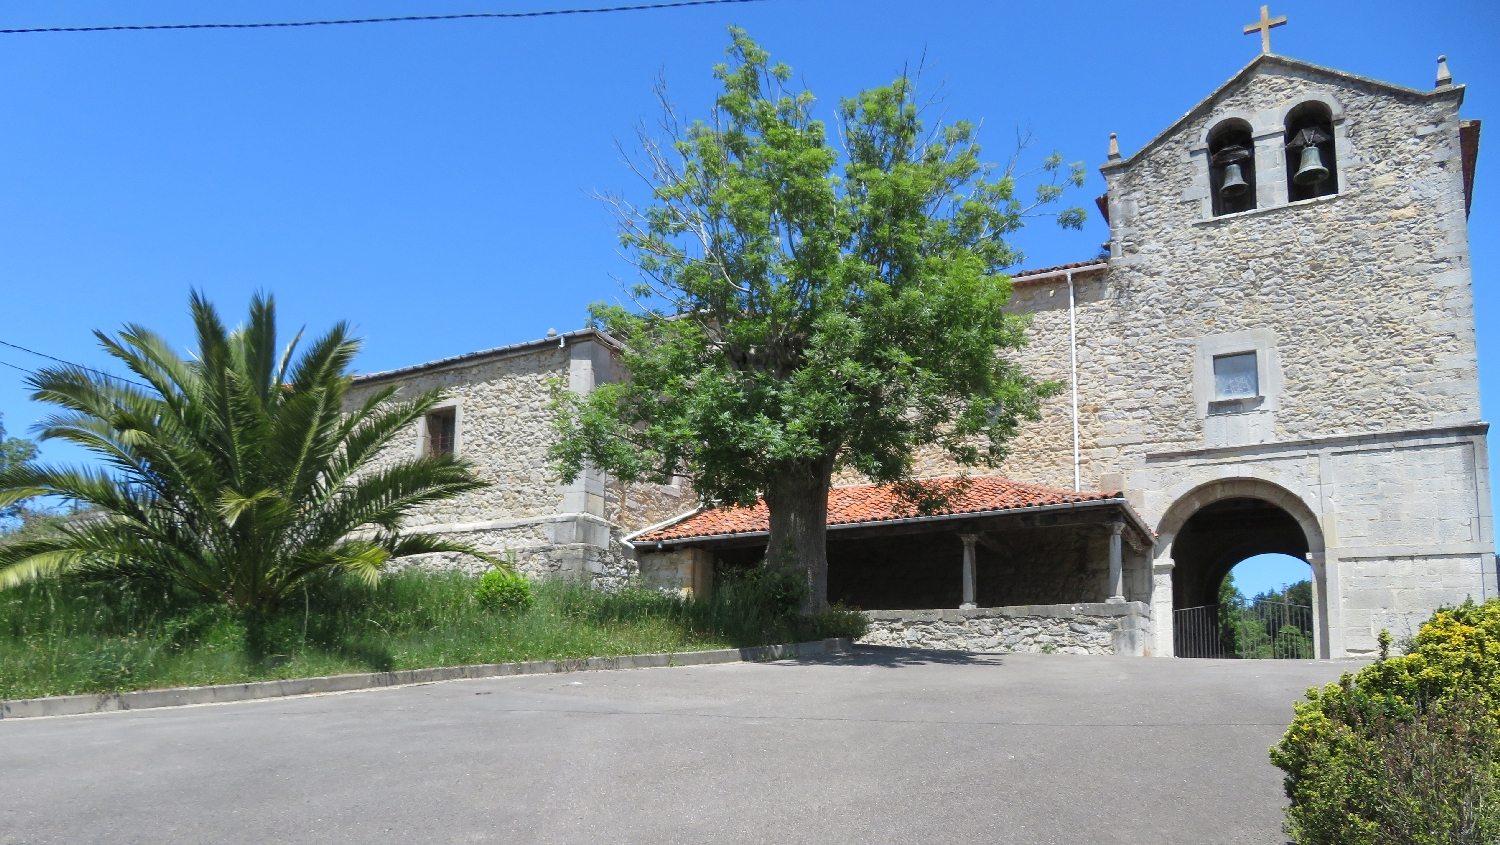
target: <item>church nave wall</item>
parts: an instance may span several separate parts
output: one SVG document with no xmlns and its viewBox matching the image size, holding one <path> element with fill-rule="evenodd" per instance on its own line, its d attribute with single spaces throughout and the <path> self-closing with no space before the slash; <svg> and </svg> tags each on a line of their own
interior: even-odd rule
<svg viewBox="0 0 1500 845">
<path fill-rule="evenodd" d="M 409 523 L 414 526 L 540 516 L 558 513 L 562 504 L 559 480 L 548 464 L 547 448 L 551 441 L 550 386 L 555 380 L 568 378 L 569 350 L 548 344 L 507 355 L 400 376 L 402 395 L 411 395 L 441 386 L 457 409 L 457 454 L 473 463 L 477 475 L 492 486 L 423 508 Z M 387 461 L 418 454 L 418 432 L 415 428 L 399 435 L 386 452 Z M 357 382 L 349 401 L 355 404 L 388 379 L 378 378 Z"/>
</svg>

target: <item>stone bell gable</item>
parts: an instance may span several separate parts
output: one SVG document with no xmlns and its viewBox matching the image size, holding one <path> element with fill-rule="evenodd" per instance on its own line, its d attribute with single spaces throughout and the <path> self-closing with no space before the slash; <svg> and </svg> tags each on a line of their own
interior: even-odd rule
<svg viewBox="0 0 1500 845">
<path fill-rule="evenodd" d="M 1370 652 L 1382 627 L 1402 637 L 1437 606 L 1496 594 L 1486 441 L 1480 410 L 1466 215 L 1478 142 L 1478 122 L 1460 120 L 1463 89 L 1444 77 L 1435 89 L 1421 92 L 1272 55 L 1264 55 L 1127 158 L 1114 149 L 1102 168 L 1111 233 L 1107 259 L 1016 275 L 1012 309 L 1031 315 L 1030 346 L 1021 356 L 1032 371 L 1077 389 L 1051 400 L 1042 422 L 1019 438 L 1006 474 L 1049 484 L 1076 480 L 1084 488 L 1122 488 L 1156 530 L 1156 653 L 1171 653 L 1170 610 L 1214 603 L 1218 582 L 1234 563 L 1256 553 L 1281 552 L 1310 560 L 1322 656 Z M 1297 173 L 1325 168 L 1322 181 L 1298 184 Z M 1238 197 L 1221 194 L 1233 182 L 1242 188 Z"/>
<path fill-rule="evenodd" d="M 1370 653 L 1382 628 L 1405 637 L 1436 607 L 1497 594 L 1485 423 L 1481 421 L 1467 225 L 1480 123 L 1459 116 L 1464 92 L 1441 65 L 1437 87 L 1419 91 L 1269 54 L 1260 56 L 1140 149 L 1122 156 L 1114 139 L 1103 172 L 1110 241 L 1099 259 L 1014 274 L 1010 310 L 1029 317 L 1028 346 L 1017 354 L 1027 372 L 1065 386 L 1016 437 L 1000 473 L 1020 481 L 1081 490 L 1121 490 L 1156 533 L 1151 594 L 1129 595 L 1151 603 L 1155 655 L 1174 652 L 1173 613 L 1216 603 L 1218 584 L 1235 563 L 1259 553 L 1284 553 L 1309 560 L 1320 657 Z M 954 471 L 940 455 L 928 454 L 920 464 L 925 475 Z"/>
<path fill-rule="evenodd" d="M 1459 110 L 1462 85 L 1417 92 L 1272 55 L 1261 56 L 1138 153 L 1104 164 L 1111 224 L 1109 294 L 1123 304 L 1116 319 L 1133 319 L 1157 329 L 1131 341 L 1137 353 L 1127 367 L 1148 356 L 1179 373 L 1176 391 L 1156 391 L 1134 431 L 1154 442 L 1222 446 L 1341 434 L 1462 425 L 1480 421 Z M 1209 415 L 1202 359 L 1216 338 L 1246 332 L 1260 335 L 1243 342 L 1264 352 L 1264 400 L 1242 415 Z M 1332 132 L 1332 171 L 1324 195 L 1300 200 L 1288 198 L 1298 157 L 1286 148 L 1289 115 L 1311 107 L 1324 112 Z M 1216 132 L 1238 124 L 1253 141 L 1253 209 L 1216 212 L 1210 146 Z M 1195 355 L 1179 354 L 1189 340 Z"/>
</svg>

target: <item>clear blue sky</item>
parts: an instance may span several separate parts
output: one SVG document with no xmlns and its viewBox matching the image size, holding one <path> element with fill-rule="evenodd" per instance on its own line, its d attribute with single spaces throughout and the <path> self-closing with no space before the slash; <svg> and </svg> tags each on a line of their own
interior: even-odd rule
<svg viewBox="0 0 1500 845">
<path fill-rule="evenodd" d="M 1040 153 L 1054 149 L 1089 163 L 1089 183 L 1073 200 L 1092 209 L 1109 132 L 1117 132 L 1128 155 L 1256 56 L 1260 43 L 1239 30 L 1258 16 L 1259 2 L 966 2 L 955 0 L 771 0 L 765 3 L 562 18 L 389 24 L 278 30 L 2 35 L 0 46 L 0 339 L 108 370 L 88 332 L 136 320 L 187 344 L 185 301 L 190 286 L 202 287 L 233 319 L 257 288 L 275 292 L 287 329 L 350 319 L 368 341 L 359 367 L 368 372 L 523 340 L 581 326 L 587 302 L 613 297 L 629 268 L 617 257 L 611 219 L 590 192 L 637 189 L 613 146 L 654 110 L 651 79 L 662 71 L 686 114 L 704 115 L 716 89 L 708 69 L 723 56 L 726 24 L 743 25 L 831 106 L 839 97 L 889 80 L 925 55 L 950 117 L 981 121 L 990 152 L 1003 159 L 1018 127 L 1030 127 Z M 1464 116 L 1489 118 L 1470 225 L 1486 419 L 1500 400 L 1500 338 L 1496 333 L 1500 183 L 1489 176 L 1500 164 L 1500 5 L 1490 0 L 1428 4 L 1367 0 L 1337 3 L 1296 1 L 1272 6 L 1291 21 L 1272 33 L 1277 53 L 1420 89 L 1432 86 L 1437 54 L 1447 53 L 1456 81 L 1469 84 Z M 212 4 L 165 0 L 12 2 L 0 6 L 0 27 L 263 20 L 589 6 L 589 0 L 221 0 Z M 1091 258 L 1108 232 L 1095 213 L 1081 234 L 1038 222 L 1016 237 L 1032 266 Z M 0 366 L 0 413 L 11 432 L 22 433 L 43 411 L 26 399 L 20 372 Z M 34 368 L 40 360 L 0 346 L 0 362 Z M 79 458 L 62 446 L 48 446 L 49 460 Z"/>
</svg>

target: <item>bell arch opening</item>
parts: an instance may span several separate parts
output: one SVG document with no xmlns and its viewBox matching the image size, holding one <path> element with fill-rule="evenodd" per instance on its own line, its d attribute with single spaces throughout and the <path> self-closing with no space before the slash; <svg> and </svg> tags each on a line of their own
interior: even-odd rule
<svg viewBox="0 0 1500 845">
<path fill-rule="evenodd" d="M 1213 212 L 1215 216 L 1256 209 L 1256 175 L 1253 133 L 1249 124 L 1240 118 L 1229 118 L 1214 126 L 1208 135 L 1209 173 Z"/>
<path fill-rule="evenodd" d="M 1219 633 L 1189 632 L 1192 627 L 1226 634 L 1227 616 L 1220 614 L 1220 587 L 1235 565 L 1260 555 L 1285 555 L 1308 563 L 1307 577 L 1311 584 L 1310 611 L 1285 611 L 1300 615 L 1293 626 L 1302 629 L 1311 641 L 1304 650 L 1286 656 L 1327 657 L 1328 651 L 1327 615 L 1321 606 L 1327 594 L 1322 564 L 1324 547 L 1321 529 L 1314 514 L 1298 497 L 1279 486 L 1256 479 L 1231 479 L 1204 485 L 1181 498 L 1163 517 L 1158 530 L 1163 549 L 1169 549 L 1171 564 L 1171 652 L 1180 656 L 1237 656 L 1214 644 L 1189 642 L 1193 637 L 1218 641 Z M 1251 600 L 1240 608 L 1247 612 L 1284 612 Z M 1288 622 L 1279 619 L 1267 629 L 1274 638 Z M 1193 609 L 1211 608 L 1194 614 Z"/>
<path fill-rule="evenodd" d="M 1286 168 L 1288 176 L 1288 197 L 1291 202 L 1337 193 L 1338 182 L 1335 140 L 1331 110 L 1323 102 L 1311 101 L 1299 105 L 1290 110 L 1286 117 Z"/>
</svg>

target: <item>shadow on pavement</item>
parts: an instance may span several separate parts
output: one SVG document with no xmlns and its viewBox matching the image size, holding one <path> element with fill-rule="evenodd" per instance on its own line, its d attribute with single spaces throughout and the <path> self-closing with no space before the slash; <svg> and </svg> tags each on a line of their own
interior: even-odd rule
<svg viewBox="0 0 1500 845">
<path fill-rule="evenodd" d="M 870 645 L 858 645 L 853 652 L 841 652 L 778 660 L 774 664 L 791 665 L 832 665 L 873 666 L 887 668 L 899 668 L 928 665 L 1003 665 L 1005 654 L 987 654 L 950 650 L 920 649 Z"/>
</svg>

